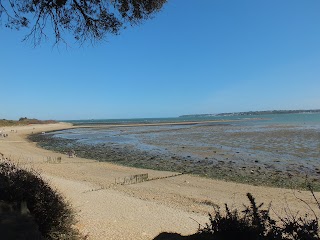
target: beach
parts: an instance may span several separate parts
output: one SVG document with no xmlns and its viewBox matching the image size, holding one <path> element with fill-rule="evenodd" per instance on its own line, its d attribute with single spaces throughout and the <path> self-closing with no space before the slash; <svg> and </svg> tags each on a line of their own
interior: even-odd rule
<svg viewBox="0 0 320 240">
<path fill-rule="evenodd" d="M 208 212 L 214 212 L 213 207 L 218 206 L 223 207 L 225 202 L 232 208 L 242 209 L 243 204 L 248 204 L 246 193 L 251 192 L 258 203 L 263 202 L 267 205 L 272 201 L 272 209 L 271 214 L 276 214 L 282 216 L 286 215 L 285 208 L 290 207 L 292 213 L 299 211 L 300 215 L 311 211 L 299 198 L 303 198 L 305 202 L 315 209 L 314 200 L 309 192 L 291 189 L 262 186 L 255 186 L 247 184 L 211 179 L 188 174 L 182 174 L 178 171 L 163 171 L 131 167 L 79 157 L 70 158 L 65 154 L 51 151 L 37 147 L 36 143 L 29 141 L 26 136 L 32 134 L 58 130 L 75 128 L 71 124 L 67 123 L 5 127 L 3 131 L 8 133 L 8 137 L 0 139 L 0 153 L 23 168 L 34 169 L 39 172 L 54 187 L 65 196 L 77 212 L 79 221 L 76 227 L 83 233 L 88 235 L 88 239 L 152 239 L 162 232 L 177 232 L 183 235 L 193 234 L 197 231 L 199 224 L 204 225 L 208 220 Z M 117 184 L 133 175 L 148 174 L 149 181 L 135 183 Z M 61 162 L 57 161 L 61 156 Z M 187 151 L 187 148 L 180 151 Z M 317 192 L 316 197 L 320 196 Z"/>
</svg>

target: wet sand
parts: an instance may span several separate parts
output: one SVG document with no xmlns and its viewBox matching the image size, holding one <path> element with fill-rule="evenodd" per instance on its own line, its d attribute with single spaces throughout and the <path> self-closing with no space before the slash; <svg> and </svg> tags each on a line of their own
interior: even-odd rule
<svg viewBox="0 0 320 240">
<path fill-rule="evenodd" d="M 242 210 L 242 203 L 248 203 L 245 194 L 250 191 L 258 202 L 272 203 L 272 208 L 277 214 L 285 215 L 284 209 L 289 205 L 292 212 L 298 211 L 302 214 L 308 212 L 308 207 L 296 197 L 301 197 L 315 209 L 311 195 L 307 192 L 288 189 L 258 186 L 209 179 L 187 174 L 174 176 L 178 172 L 152 170 L 129 167 L 77 157 L 69 158 L 63 154 L 39 148 L 35 143 L 26 140 L 26 136 L 31 133 L 61 129 L 72 128 L 70 124 L 62 124 L 41 125 L 6 128 L 4 129 L 10 136 L 0 139 L 0 153 L 23 167 L 36 169 L 69 200 L 78 213 L 79 222 L 77 226 L 83 233 L 87 233 L 89 239 L 152 239 L 161 232 L 178 232 L 184 234 L 190 234 L 196 231 L 199 223 L 203 224 L 208 221 L 207 212 L 213 212 L 213 206 L 222 206 L 227 203 Z M 123 178 L 137 174 L 146 174 L 155 180 L 135 184 L 115 185 L 115 179 Z M 47 159 L 56 159 L 61 156 L 61 163 L 54 163 Z M 13 128 L 18 133 L 9 133 Z"/>
</svg>

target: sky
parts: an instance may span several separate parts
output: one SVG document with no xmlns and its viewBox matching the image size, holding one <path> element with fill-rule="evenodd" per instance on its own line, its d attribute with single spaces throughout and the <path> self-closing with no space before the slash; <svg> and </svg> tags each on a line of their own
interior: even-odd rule
<svg viewBox="0 0 320 240">
<path fill-rule="evenodd" d="M 54 47 L 53 37 L 36 48 L 29 42 L 22 42 L 26 31 L 13 31 L 0 26 L 0 119 L 18 119 L 22 117 L 63 120 L 174 117 L 186 114 L 214 113 L 265 110 L 296 109 L 320 109 L 320 0 L 270 0 L 266 1 L 252 0 L 169 0 L 162 10 L 153 18 L 136 27 L 124 29 L 119 36 L 108 36 L 106 40 L 95 45 L 87 44 L 80 46 L 70 41 L 68 48 L 63 44 Z"/>
</svg>

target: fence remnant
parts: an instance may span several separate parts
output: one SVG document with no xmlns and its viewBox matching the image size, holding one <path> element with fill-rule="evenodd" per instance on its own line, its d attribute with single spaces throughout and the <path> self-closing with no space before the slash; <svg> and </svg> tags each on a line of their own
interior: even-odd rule
<svg viewBox="0 0 320 240">
<path fill-rule="evenodd" d="M 128 177 L 120 178 L 115 178 L 115 184 L 122 184 L 120 185 L 131 184 L 140 183 L 146 181 L 148 181 L 148 174 L 139 174 L 137 175 L 132 175 Z"/>
<path fill-rule="evenodd" d="M 50 163 L 61 163 L 62 158 L 60 157 L 55 157 L 47 156 L 47 158 L 45 162 Z"/>
</svg>

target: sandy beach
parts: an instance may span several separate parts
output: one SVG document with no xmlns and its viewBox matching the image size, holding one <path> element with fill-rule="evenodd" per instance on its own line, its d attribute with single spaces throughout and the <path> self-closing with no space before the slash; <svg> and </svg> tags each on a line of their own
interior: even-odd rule
<svg viewBox="0 0 320 240">
<path fill-rule="evenodd" d="M 186 174 L 180 175 L 176 172 L 160 171 L 127 167 L 78 157 L 70 158 L 66 155 L 42 149 L 26 139 L 27 134 L 63 129 L 73 128 L 72 124 L 64 123 L 53 124 L 4 127 L 1 130 L 9 134 L 7 138 L 0 138 L 0 153 L 11 160 L 17 163 L 22 167 L 35 169 L 56 188 L 64 195 L 78 213 L 78 222 L 77 226 L 83 233 L 88 235 L 88 239 L 152 239 L 162 232 L 177 232 L 184 235 L 192 234 L 197 230 L 199 225 L 208 222 L 208 212 L 213 212 L 213 206 L 223 206 L 225 202 L 232 207 L 242 209 L 243 204 L 248 204 L 246 193 L 251 192 L 258 202 L 268 203 L 272 202 L 272 214 L 285 215 L 284 209 L 289 207 L 293 213 L 298 212 L 303 214 L 309 211 L 308 206 L 297 198 L 303 198 L 309 205 L 315 209 L 311 194 L 303 191 L 249 185 L 231 182 L 220 181 Z M 148 174 L 150 181 L 133 184 L 120 185 L 115 183 L 131 176 L 140 174 Z M 56 159 L 61 156 L 61 163 L 56 163 L 48 160 Z"/>
</svg>

